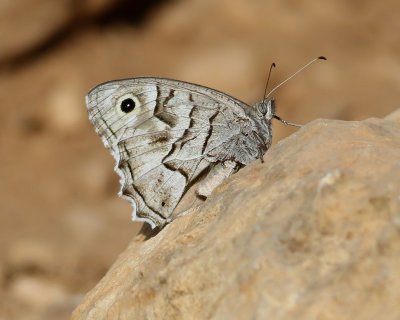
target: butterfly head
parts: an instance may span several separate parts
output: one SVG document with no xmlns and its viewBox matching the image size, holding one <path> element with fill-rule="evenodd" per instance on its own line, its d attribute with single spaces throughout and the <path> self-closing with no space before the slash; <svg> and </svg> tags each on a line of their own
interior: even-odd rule
<svg viewBox="0 0 400 320">
<path fill-rule="evenodd" d="M 256 110 L 258 116 L 265 119 L 265 120 L 270 121 L 275 115 L 275 102 L 274 98 L 270 98 L 272 99 L 265 99 L 259 102 L 254 106 Z"/>
</svg>

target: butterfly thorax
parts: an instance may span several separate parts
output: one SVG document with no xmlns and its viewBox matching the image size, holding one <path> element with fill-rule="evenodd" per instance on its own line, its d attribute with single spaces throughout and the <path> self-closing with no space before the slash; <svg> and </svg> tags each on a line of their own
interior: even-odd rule
<svg viewBox="0 0 400 320">
<path fill-rule="evenodd" d="M 241 167 L 249 164 L 257 159 L 261 159 L 270 146 L 272 139 L 272 132 L 271 121 L 275 111 L 273 98 L 270 100 L 264 100 L 252 106 L 248 106 L 244 109 L 244 114 L 235 117 L 234 120 L 229 122 L 229 131 L 224 136 L 228 139 L 218 147 L 207 154 L 211 162 L 222 162 L 229 160 L 236 162 Z"/>
</svg>

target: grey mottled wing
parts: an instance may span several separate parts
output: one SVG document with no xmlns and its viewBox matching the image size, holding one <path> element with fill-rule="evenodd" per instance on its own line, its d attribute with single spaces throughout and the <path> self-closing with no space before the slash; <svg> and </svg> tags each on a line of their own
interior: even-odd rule
<svg viewBox="0 0 400 320">
<path fill-rule="evenodd" d="M 218 91 L 197 85 L 173 80 L 154 78 L 131 78 L 133 79 L 117 80 L 101 84 L 90 91 L 86 98 L 89 117 L 99 135 L 116 160 L 115 170 L 121 177 L 121 187 L 120 196 L 130 201 L 134 208 L 133 219 L 150 223 L 152 227 L 165 225 L 183 195 L 192 181 L 204 170 L 214 163 L 230 157 L 231 150 L 236 142 L 241 136 L 241 121 L 250 121 L 244 109 L 249 107 L 243 103 Z M 120 107 L 122 102 L 131 98 L 135 106 L 133 111 L 124 114 Z M 250 145 L 249 150 L 243 152 L 244 163 L 247 157 L 257 158 Z"/>
</svg>

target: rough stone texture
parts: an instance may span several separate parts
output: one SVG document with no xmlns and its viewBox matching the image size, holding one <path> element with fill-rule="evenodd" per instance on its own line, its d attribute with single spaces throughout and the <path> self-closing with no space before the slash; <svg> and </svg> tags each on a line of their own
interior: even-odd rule
<svg viewBox="0 0 400 320">
<path fill-rule="evenodd" d="M 398 117 L 393 114 L 386 119 L 369 119 L 359 122 L 319 120 L 312 122 L 275 146 L 264 157 L 265 163 L 257 162 L 245 168 L 216 190 L 200 209 L 176 220 L 152 238 L 146 240 L 143 234 L 138 236 L 120 256 L 106 275 L 74 312 L 72 319 L 335 319 L 400 319 L 400 123 L 395 121 Z"/>
</svg>

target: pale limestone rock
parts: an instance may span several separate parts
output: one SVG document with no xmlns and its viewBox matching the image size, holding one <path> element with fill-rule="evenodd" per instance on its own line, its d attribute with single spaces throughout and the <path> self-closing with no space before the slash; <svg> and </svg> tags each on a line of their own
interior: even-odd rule
<svg viewBox="0 0 400 320">
<path fill-rule="evenodd" d="M 144 235 L 138 235 L 95 288 L 91 290 L 73 314 L 73 319 L 316 319 L 400 319 L 400 123 L 391 120 L 369 119 L 358 122 L 319 120 L 312 122 L 269 150 L 264 158 L 265 163 L 256 162 L 243 169 L 215 191 L 200 209 L 176 220 L 155 236 L 146 240 Z"/>
</svg>

